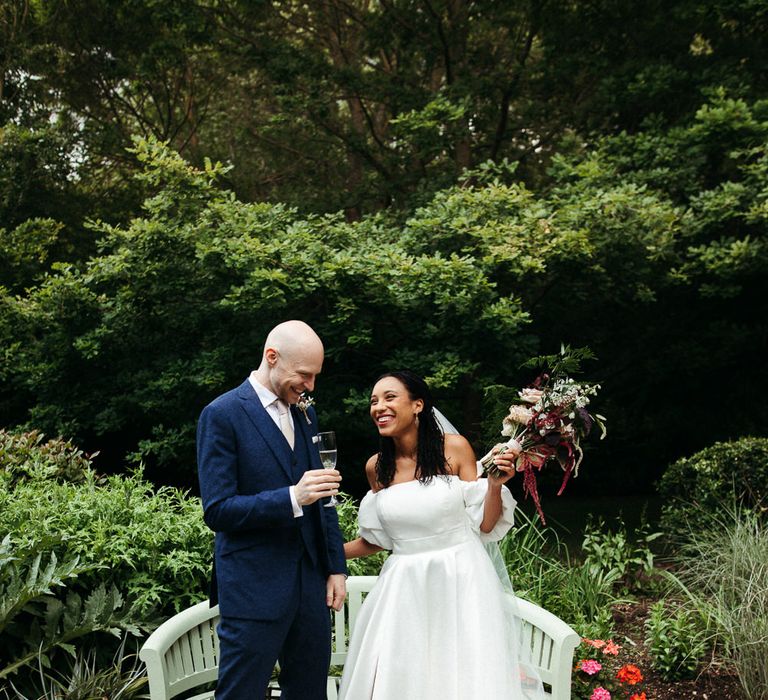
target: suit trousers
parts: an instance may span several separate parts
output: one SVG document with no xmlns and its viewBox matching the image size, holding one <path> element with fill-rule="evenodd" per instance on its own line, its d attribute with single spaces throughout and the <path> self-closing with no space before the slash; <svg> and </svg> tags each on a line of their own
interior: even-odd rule
<svg viewBox="0 0 768 700">
<path fill-rule="evenodd" d="M 282 700 L 326 700 L 326 683 L 330 660 L 331 626 L 329 609 L 326 604 L 326 576 L 312 563 L 305 551 L 298 565 L 298 579 L 297 592 L 287 613 L 276 620 L 257 620 L 222 616 L 217 629 L 220 646 L 219 674 L 215 695 L 216 700 L 264 700 L 276 660 L 280 665 L 279 682 Z"/>
</svg>

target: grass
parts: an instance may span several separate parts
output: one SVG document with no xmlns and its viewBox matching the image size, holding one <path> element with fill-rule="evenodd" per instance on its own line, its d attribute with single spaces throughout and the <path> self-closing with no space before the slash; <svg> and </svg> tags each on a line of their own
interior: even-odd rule
<svg viewBox="0 0 768 700">
<path fill-rule="evenodd" d="M 10 682 L 10 689 L 3 689 L 6 700 L 129 700 L 145 697 L 147 679 L 143 664 L 139 661 L 137 653 L 126 653 L 126 644 L 128 637 L 124 636 L 111 662 L 105 665 L 98 663 L 96 648 L 87 652 L 79 651 L 70 662 L 69 667 L 57 672 L 49 669 L 49 659 L 41 654 L 38 659 L 38 678 L 36 684 L 33 677 L 22 688 Z"/>
<path fill-rule="evenodd" d="M 517 594 L 543 607 L 568 623 L 584 636 L 599 636 L 610 632 L 611 624 L 610 607 L 622 599 L 614 593 L 619 576 L 615 570 L 605 570 L 588 561 L 575 561 L 566 546 L 554 529 L 542 526 L 536 517 L 517 511 L 517 527 L 500 542 L 500 549 Z"/>
<path fill-rule="evenodd" d="M 746 694 L 750 700 L 768 700 L 768 611 L 768 528 L 763 520 L 751 513 L 732 508 L 726 510 L 708 529 L 691 531 L 677 558 L 679 571 L 674 580 L 691 605 L 708 621 L 713 640 L 734 665 Z"/>
</svg>

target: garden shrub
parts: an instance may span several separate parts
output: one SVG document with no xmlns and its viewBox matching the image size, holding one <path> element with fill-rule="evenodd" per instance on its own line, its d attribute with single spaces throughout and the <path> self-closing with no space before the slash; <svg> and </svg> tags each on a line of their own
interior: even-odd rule
<svg viewBox="0 0 768 700">
<path fill-rule="evenodd" d="M 199 501 L 172 487 L 156 489 L 137 471 L 127 476 L 100 477 L 92 468 L 88 457 L 66 440 L 43 441 L 38 433 L 15 435 L 0 430 L 0 532 L 5 535 L 0 548 L 0 680 L 43 655 L 61 648 L 73 655 L 76 641 L 96 631 L 131 631 L 135 633 L 204 598 L 212 551 L 212 534 L 203 522 Z"/>
<path fill-rule="evenodd" d="M 768 438 L 746 437 L 730 442 L 719 442 L 689 457 L 678 460 L 668 468 L 659 483 L 659 491 L 664 500 L 661 522 L 664 531 L 674 535 L 681 535 L 709 525 L 723 511 L 723 507 L 733 505 L 749 509 L 764 510 L 768 491 Z"/>
<path fill-rule="evenodd" d="M 557 592 L 552 596 L 542 602 L 542 606 L 568 623 L 583 637 L 610 637 L 613 632 L 613 621 L 611 612 L 613 605 L 623 600 L 615 592 L 619 578 L 616 570 L 606 571 L 584 563 L 564 562 L 557 568 L 555 579 L 559 584 Z"/>
<path fill-rule="evenodd" d="M 581 547 L 587 565 L 604 572 L 615 571 L 622 593 L 645 591 L 653 588 L 655 556 L 651 544 L 662 535 L 658 532 L 651 532 L 648 524 L 643 522 L 631 536 L 621 521 L 616 529 L 609 529 L 601 518 L 595 522 L 590 521 L 586 526 Z"/>
<path fill-rule="evenodd" d="M 14 682 L 6 692 L 6 700 L 146 700 L 148 680 L 144 663 L 139 660 L 137 642 L 124 635 L 112 658 L 102 659 L 97 649 L 92 648 L 86 651 L 78 650 L 72 658 L 64 659 L 60 669 L 48 669 L 43 655 L 39 655 L 36 670 L 29 682 L 18 684 Z"/>
<path fill-rule="evenodd" d="M 24 433 L 15 433 L 0 429 L 0 472 L 4 473 L 4 479 L 10 479 L 11 483 L 26 478 L 42 479 L 47 478 L 80 483 L 91 468 L 90 458 L 70 442 L 61 439 L 44 442 L 44 435 L 37 430 Z"/>
<path fill-rule="evenodd" d="M 593 564 L 575 561 L 571 558 L 565 545 L 551 528 L 541 526 L 537 518 L 528 516 L 519 509 L 515 515 L 518 525 L 498 544 L 515 590 L 516 594 L 541 606 L 567 622 L 583 636 L 610 636 L 612 629 L 611 605 L 619 600 L 614 592 L 618 576 L 616 570 L 603 569 Z"/>
<path fill-rule="evenodd" d="M 706 621 L 710 636 L 718 656 L 725 658 L 736 670 L 748 700 L 768 700 L 768 594 L 768 523 L 755 513 L 736 509 L 724 511 L 713 527 L 701 530 L 693 529 L 687 534 L 686 541 L 676 557 L 677 574 L 669 578 L 676 582 L 688 605 Z"/>
<path fill-rule="evenodd" d="M 652 605 L 645 626 L 647 634 L 646 642 L 650 651 L 653 667 L 666 679 L 670 681 L 693 678 L 707 650 L 707 636 L 706 627 L 698 614 L 680 606 L 675 607 L 663 598 Z"/>
<path fill-rule="evenodd" d="M 529 516 L 519 508 L 515 513 L 516 524 L 513 530 L 499 542 L 499 548 L 517 595 L 543 606 L 553 601 L 559 594 L 561 586 L 561 571 L 564 566 L 562 562 L 567 559 L 567 550 L 552 529 L 541 525 L 537 517 Z"/>
</svg>

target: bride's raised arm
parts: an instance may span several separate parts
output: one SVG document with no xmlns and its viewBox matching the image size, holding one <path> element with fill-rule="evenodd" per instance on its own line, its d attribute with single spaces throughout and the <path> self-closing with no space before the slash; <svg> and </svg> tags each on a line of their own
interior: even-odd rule
<svg viewBox="0 0 768 700">
<path fill-rule="evenodd" d="M 514 461 L 517 456 L 517 452 L 511 448 L 502 454 L 497 454 L 494 458 L 494 462 L 504 473 L 504 477 L 487 477 L 488 487 L 484 503 L 483 519 L 480 525 L 480 530 L 485 533 L 491 532 L 501 516 L 502 508 L 501 489 L 504 483 L 513 477 L 515 473 Z M 458 476 L 464 481 L 477 481 L 477 465 L 475 455 L 470 444 L 464 437 L 456 434 L 445 434 L 445 450 L 446 458 L 453 474 Z"/>
<path fill-rule="evenodd" d="M 344 544 L 344 553 L 346 559 L 350 559 L 369 556 L 383 550 L 382 547 L 367 541 L 361 537 L 359 537 Z M 373 455 L 366 463 L 366 474 L 371 490 L 368 497 L 373 495 L 379 490 L 377 484 L 375 467 L 377 459 L 377 455 Z M 361 509 L 367 507 L 362 502 Z"/>
<path fill-rule="evenodd" d="M 484 516 L 480 528 L 481 532 L 487 533 L 491 532 L 501 516 L 503 508 L 502 504 L 501 491 L 503 484 L 510 480 L 515 474 L 515 461 L 519 453 L 511 448 L 505 452 L 495 455 L 494 464 L 505 474 L 498 477 L 487 475 L 488 487 L 484 507 Z"/>
</svg>

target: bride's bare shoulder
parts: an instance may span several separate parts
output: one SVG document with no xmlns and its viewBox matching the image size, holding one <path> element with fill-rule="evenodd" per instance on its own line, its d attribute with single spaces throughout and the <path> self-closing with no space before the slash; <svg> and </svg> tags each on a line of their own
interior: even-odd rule
<svg viewBox="0 0 768 700">
<path fill-rule="evenodd" d="M 451 434 L 453 433 L 444 435 L 444 447 L 447 457 L 449 452 L 460 452 L 468 450 L 472 451 L 472 448 L 469 442 L 464 436 L 457 434 Z"/>
<path fill-rule="evenodd" d="M 365 466 L 366 476 L 371 490 L 375 492 L 379 490 L 381 487 L 377 480 L 376 470 L 376 466 L 378 459 L 378 454 L 373 454 L 367 461 Z"/>
<path fill-rule="evenodd" d="M 453 474 L 465 478 L 466 475 L 476 475 L 476 470 L 475 453 L 468 440 L 463 436 L 456 434 L 446 434 L 444 442 L 444 451 L 449 470 Z"/>
</svg>

